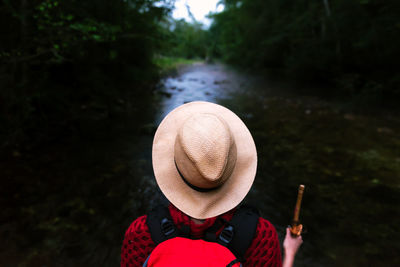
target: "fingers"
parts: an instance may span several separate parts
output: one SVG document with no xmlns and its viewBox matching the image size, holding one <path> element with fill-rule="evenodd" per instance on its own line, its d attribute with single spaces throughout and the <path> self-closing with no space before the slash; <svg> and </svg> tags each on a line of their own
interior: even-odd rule
<svg viewBox="0 0 400 267">
<path fill-rule="evenodd" d="M 298 239 L 301 245 L 301 243 L 303 243 L 302 235 L 301 234 L 297 236 L 295 236 L 291 234 L 290 228 L 289 225 L 286 229 L 286 238 Z"/>
</svg>

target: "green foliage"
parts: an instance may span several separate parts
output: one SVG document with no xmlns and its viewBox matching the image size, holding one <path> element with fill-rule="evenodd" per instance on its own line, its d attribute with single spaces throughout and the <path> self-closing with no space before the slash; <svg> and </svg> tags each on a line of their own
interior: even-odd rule
<svg viewBox="0 0 400 267">
<path fill-rule="evenodd" d="M 154 82 L 159 74 L 153 62 L 153 56 L 161 48 L 162 30 L 160 23 L 171 11 L 170 1 L 145 0 L 59 1 L 55 0 L 11 1 L 3 0 L 0 4 L 0 24 L 2 35 L 0 46 L 0 59 L 3 63 L 0 67 L 0 99 L 3 104 L 0 109 L 0 121 L 2 125 L 0 134 L 6 142 L 12 143 L 21 138 L 29 130 L 32 137 L 34 129 L 65 127 L 77 120 L 86 119 L 95 119 L 110 117 L 120 110 L 124 110 L 124 105 L 131 106 L 137 97 L 149 95 L 150 90 L 143 89 Z"/>
<path fill-rule="evenodd" d="M 288 74 L 298 79 L 335 83 L 339 88 L 337 94 L 350 98 L 356 97 L 368 103 L 382 104 L 386 102 L 395 102 L 400 99 L 399 88 L 399 75 L 396 68 L 397 60 L 400 56 L 400 38 L 398 14 L 400 14 L 400 2 L 395 0 L 380 1 L 376 0 L 322 0 L 318 1 L 246 0 L 225 0 L 225 11 L 214 15 L 214 23 L 210 30 L 217 43 L 213 50 L 213 54 L 221 57 L 229 62 L 250 68 L 261 69 L 281 68 L 286 70 Z M 355 75 L 359 77 L 356 84 L 346 82 L 349 75 Z M 381 99 L 375 102 L 375 98 Z"/>
<path fill-rule="evenodd" d="M 210 42 L 207 30 L 202 27 L 204 27 L 201 23 L 195 22 L 190 23 L 185 21 L 184 19 L 178 20 L 173 20 L 171 19 L 166 21 L 162 24 L 163 28 L 164 38 L 161 52 L 164 56 L 173 57 L 180 57 L 190 59 L 204 59 L 208 56 L 209 42 Z"/>
<path fill-rule="evenodd" d="M 191 59 L 172 57 L 159 56 L 154 58 L 154 64 L 159 68 L 162 73 L 168 73 L 176 71 L 180 66 L 185 65 L 192 64 L 196 62 L 198 60 Z"/>
</svg>

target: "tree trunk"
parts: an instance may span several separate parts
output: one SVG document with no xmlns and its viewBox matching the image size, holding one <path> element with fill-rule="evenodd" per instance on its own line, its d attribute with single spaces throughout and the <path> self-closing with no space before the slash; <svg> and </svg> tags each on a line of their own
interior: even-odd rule
<svg viewBox="0 0 400 267">
<path fill-rule="evenodd" d="M 26 45 L 28 42 L 28 25 L 27 21 L 28 9 L 28 0 L 21 0 L 20 4 L 20 33 L 21 39 L 22 57 L 26 57 L 27 56 Z M 21 62 L 21 78 L 20 82 L 23 88 L 25 86 L 27 82 L 28 64 L 25 60 Z"/>
<path fill-rule="evenodd" d="M 328 0 L 323 0 L 323 5 L 324 3 L 325 10 L 327 17 L 330 17 L 331 16 L 331 12 L 330 7 Z"/>
</svg>

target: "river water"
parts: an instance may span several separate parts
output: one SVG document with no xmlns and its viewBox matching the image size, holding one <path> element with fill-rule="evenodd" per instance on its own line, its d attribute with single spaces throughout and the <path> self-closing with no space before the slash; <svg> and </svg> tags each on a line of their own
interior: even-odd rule
<svg viewBox="0 0 400 267">
<path fill-rule="evenodd" d="M 252 133 L 257 146 L 259 163 L 255 182 L 245 201 L 257 206 L 263 216 L 274 224 L 282 242 L 286 226 L 290 223 L 299 184 L 306 184 L 301 219 L 307 231 L 303 236 L 304 242 L 296 259 L 295 266 L 400 266 L 399 246 L 400 162 L 400 123 L 394 118 L 368 117 L 342 111 L 337 107 L 314 97 L 300 96 L 288 93 L 288 83 L 273 82 L 243 74 L 223 65 L 198 63 L 181 69 L 177 74 L 161 80 L 151 103 L 137 101 L 138 111 L 124 119 L 93 125 L 83 125 L 80 136 L 58 141 L 35 153 L 14 152 L 13 158 L 0 164 L 6 182 L 2 190 L 1 204 L 3 211 L 0 235 L 4 241 L 0 246 L 0 266 L 24 266 L 117 266 L 124 231 L 135 218 L 148 212 L 151 207 L 165 200 L 155 184 L 151 164 L 151 143 L 157 126 L 165 115 L 179 105 L 196 100 L 215 102 L 228 107 L 242 118 Z"/>
<path fill-rule="evenodd" d="M 228 99 L 230 95 L 241 91 L 245 82 L 245 78 L 226 67 L 219 65 L 205 65 L 200 62 L 189 67 L 180 70 L 177 76 L 173 77 L 167 77 L 161 82 L 163 91 L 167 97 L 164 98 L 159 107 L 159 112 L 156 119 L 157 124 L 173 109 L 185 103 L 193 101 L 202 101 L 217 102 L 223 99 Z"/>
</svg>

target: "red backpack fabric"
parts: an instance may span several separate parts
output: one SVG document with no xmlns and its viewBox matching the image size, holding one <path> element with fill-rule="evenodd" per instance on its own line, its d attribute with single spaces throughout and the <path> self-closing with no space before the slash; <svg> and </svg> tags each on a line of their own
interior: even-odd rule
<svg viewBox="0 0 400 267">
<path fill-rule="evenodd" d="M 260 217 L 257 226 L 256 234 L 252 242 L 245 255 L 245 262 L 241 262 L 244 267 L 282 267 L 281 251 L 279 244 L 278 236 L 274 227 L 268 220 Z M 133 221 L 125 233 L 123 242 L 121 248 L 121 258 L 120 267 L 137 267 L 142 266 L 151 253 L 157 245 L 152 239 L 150 231 L 147 222 L 147 214 Z M 171 204 L 167 207 L 175 225 L 179 227 L 185 226 L 189 227 L 191 235 L 195 239 L 203 239 L 207 229 L 220 219 L 231 220 L 236 210 L 232 210 L 218 217 L 207 219 L 204 223 L 199 225 L 192 222 L 189 217 Z"/>
<path fill-rule="evenodd" d="M 248 206 L 242 206 L 236 210 L 232 218 L 229 222 L 222 219 L 216 220 L 213 225 L 208 228 L 203 238 L 199 240 L 191 236 L 189 227 L 177 227 L 174 222 L 167 207 L 161 206 L 156 206 L 149 214 L 146 221 L 149 227 L 152 239 L 158 245 L 149 257 L 147 266 L 241 266 L 240 263 L 245 261 L 244 255 L 252 242 L 254 238 L 259 219 L 259 215 L 257 210 Z"/>
<path fill-rule="evenodd" d="M 215 242 L 209 242 L 202 240 L 193 240 L 181 237 L 175 237 L 159 244 L 150 255 L 143 266 L 146 267 L 185 267 L 189 266 L 194 267 L 202 267 L 206 266 L 211 267 L 215 266 L 216 267 L 226 266 L 231 267 L 238 267 L 242 265 L 240 263 L 236 258 L 232 252 L 227 248 Z"/>
</svg>

